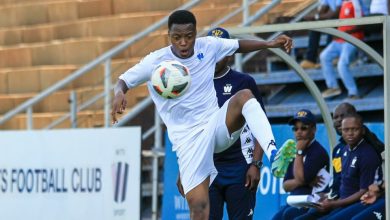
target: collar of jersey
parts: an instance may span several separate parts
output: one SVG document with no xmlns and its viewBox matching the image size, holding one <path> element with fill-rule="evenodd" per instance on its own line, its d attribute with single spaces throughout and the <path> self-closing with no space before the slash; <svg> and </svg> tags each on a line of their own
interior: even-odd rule
<svg viewBox="0 0 390 220">
<path fill-rule="evenodd" d="M 351 149 L 349 146 L 348 149 L 349 151 L 353 151 L 356 150 L 359 145 L 363 142 L 364 138 L 362 138 L 358 144 L 353 148 Z"/>
<path fill-rule="evenodd" d="M 218 79 L 224 77 L 230 70 L 231 69 L 229 65 L 228 68 L 226 72 L 220 76 L 216 77 L 214 77 L 214 79 Z"/>
</svg>

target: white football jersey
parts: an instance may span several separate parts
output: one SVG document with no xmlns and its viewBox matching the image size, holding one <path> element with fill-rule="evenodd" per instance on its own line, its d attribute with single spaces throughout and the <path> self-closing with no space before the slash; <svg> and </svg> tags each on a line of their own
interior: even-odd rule
<svg viewBox="0 0 390 220">
<path fill-rule="evenodd" d="M 172 53 L 171 46 L 160 49 L 149 54 L 137 64 L 118 77 L 127 83 L 128 88 L 132 88 L 146 82 L 151 96 L 161 117 L 168 129 L 168 134 L 173 146 L 173 151 L 182 144 L 201 131 L 211 115 L 217 111 L 218 107 L 216 93 L 214 87 L 213 80 L 215 69 L 215 63 L 227 56 L 232 55 L 239 48 L 238 40 L 217 38 L 215 37 L 202 37 L 196 39 L 194 47 L 194 55 L 188 58 L 184 59 L 179 58 Z M 166 99 L 158 95 L 152 87 L 150 80 L 153 71 L 161 61 L 176 60 L 180 62 L 188 68 L 191 76 L 191 83 L 189 88 L 185 94 L 175 99 Z"/>
</svg>

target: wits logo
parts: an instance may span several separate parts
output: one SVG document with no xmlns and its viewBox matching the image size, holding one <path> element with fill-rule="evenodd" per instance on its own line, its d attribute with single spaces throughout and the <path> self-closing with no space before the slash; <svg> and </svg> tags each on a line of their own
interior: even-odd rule
<svg viewBox="0 0 390 220">
<path fill-rule="evenodd" d="M 224 87 L 224 94 L 223 92 L 224 96 L 226 94 L 231 94 L 232 86 L 231 84 L 226 84 Z"/>
<path fill-rule="evenodd" d="M 127 163 L 118 162 L 113 164 L 112 167 L 113 182 L 114 188 L 114 201 L 118 203 L 121 203 L 125 201 L 126 197 L 127 188 L 128 176 L 129 168 L 129 164 Z"/>
</svg>

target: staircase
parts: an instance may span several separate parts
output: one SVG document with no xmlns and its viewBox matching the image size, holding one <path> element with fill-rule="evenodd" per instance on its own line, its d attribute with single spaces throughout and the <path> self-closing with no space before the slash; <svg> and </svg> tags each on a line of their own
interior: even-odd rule
<svg viewBox="0 0 390 220">
<path fill-rule="evenodd" d="M 137 33 L 168 15 L 171 11 L 187 2 L 183 0 L 167 0 L 161 1 L 155 0 L 139 1 L 135 4 L 127 0 L 0 0 L 0 116 L 11 110 L 72 73 L 95 58 Z M 40 129 L 44 128 L 57 119 L 70 112 L 70 95 L 72 91 L 76 92 L 78 106 L 103 91 L 104 79 L 104 66 L 101 65 L 44 99 L 33 107 L 33 121 L 34 129 Z M 151 51 L 169 44 L 167 36 L 167 27 L 163 27 L 137 42 L 114 58 L 111 63 L 112 80 L 113 84 L 119 75 L 132 66 Z M 198 32 L 208 29 L 210 25 L 241 6 L 242 2 L 234 0 L 205 0 L 192 9 L 198 20 Z M 257 25 L 271 23 L 279 16 L 291 16 L 311 4 L 315 0 L 283 0 L 280 4 L 256 22 Z M 84 128 L 100 127 L 104 126 L 104 103 L 103 99 L 77 114 L 77 127 Z M 142 204 L 149 204 L 151 195 L 150 172 L 152 168 L 150 158 L 142 158 Z M 147 86 L 143 85 L 127 93 L 128 111 L 148 95 Z M 21 113 L 0 126 L 0 130 L 15 130 L 27 128 L 26 114 Z M 144 127 L 154 122 L 144 118 L 153 118 L 153 109 L 148 108 L 132 123 Z M 238 14 L 223 24 L 224 28 L 242 23 L 242 15 Z M 261 0 L 250 6 L 251 15 L 271 2 Z M 71 128 L 70 120 L 66 120 L 54 128 Z M 144 149 L 149 149 L 153 144 L 150 139 L 142 143 Z M 160 184 L 159 195 L 164 193 Z"/>
<path fill-rule="evenodd" d="M 79 68 L 99 55 L 169 14 L 172 10 L 186 2 L 180 0 L 156 1 L 142 1 L 136 4 L 131 4 L 125 0 L 22 0 L 14 1 L 0 0 L 0 102 L 0 114 L 4 114 Z M 43 128 L 59 117 L 69 112 L 69 95 L 72 90 L 76 91 L 78 103 L 90 98 L 103 90 L 104 66 L 101 66 L 74 81 L 60 91 L 56 92 L 33 107 L 33 119 L 34 129 Z M 151 51 L 159 48 L 168 45 L 167 30 L 165 26 L 131 46 L 112 61 L 112 81 L 115 82 L 117 77 Z M 212 23 L 241 6 L 241 2 L 230 0 L 206 0 L 192 10 L 198 19 L 198 30 L 204 30 Z M 103 125 L 103 101 L 100 101 L 78 115 L 78 127 L 99 127 Z M 283 2 L 256 23 L 268 23 L 282 15 L 288 15 L 297 3 L 304 6 L 312 2 L 307 0 L 288 0 Z M 26 129 L 26 114 L 21 114 L 1 125 L 0 129 Z M 126 97 L 130 108 L 147 95 L 147 90 L 144 85 L 133 91 Z M 224 26 L 233 26 L 241 23 L 242 15 L 237 15 L 228 21 Z M 268 1 L 260 1 L 251 6 L 252 13 L 268 4 Z M 55 128 L 67 128 L 71 126 L 68 120 L 60 124 Z"/>
</svg>

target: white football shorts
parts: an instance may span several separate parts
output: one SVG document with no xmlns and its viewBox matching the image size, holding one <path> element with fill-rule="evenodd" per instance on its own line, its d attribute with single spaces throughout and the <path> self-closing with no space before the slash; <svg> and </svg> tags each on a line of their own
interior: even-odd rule
<svg viewBox="0 0 390 220">
<path fill-rule="evenodd" d="M 210 186 L 218 173 L 214 165 L 213 158 L 214 152 L 222 152 L 232 145 L 240 136 L 242 129 L 235 131 L 230 137 L 226 124 L 226 117 L 228 104 L 230 100 L 229 98 L 221 108 L 210 117 L 210 119 L 207 124 L 202 125 L 203 129 L 195 135 L 186 143 L 181 145 L 176 151 L 178 162 L 181 181 L 185 194 L 200 184 L 210 175 Z"/>
</svg>

